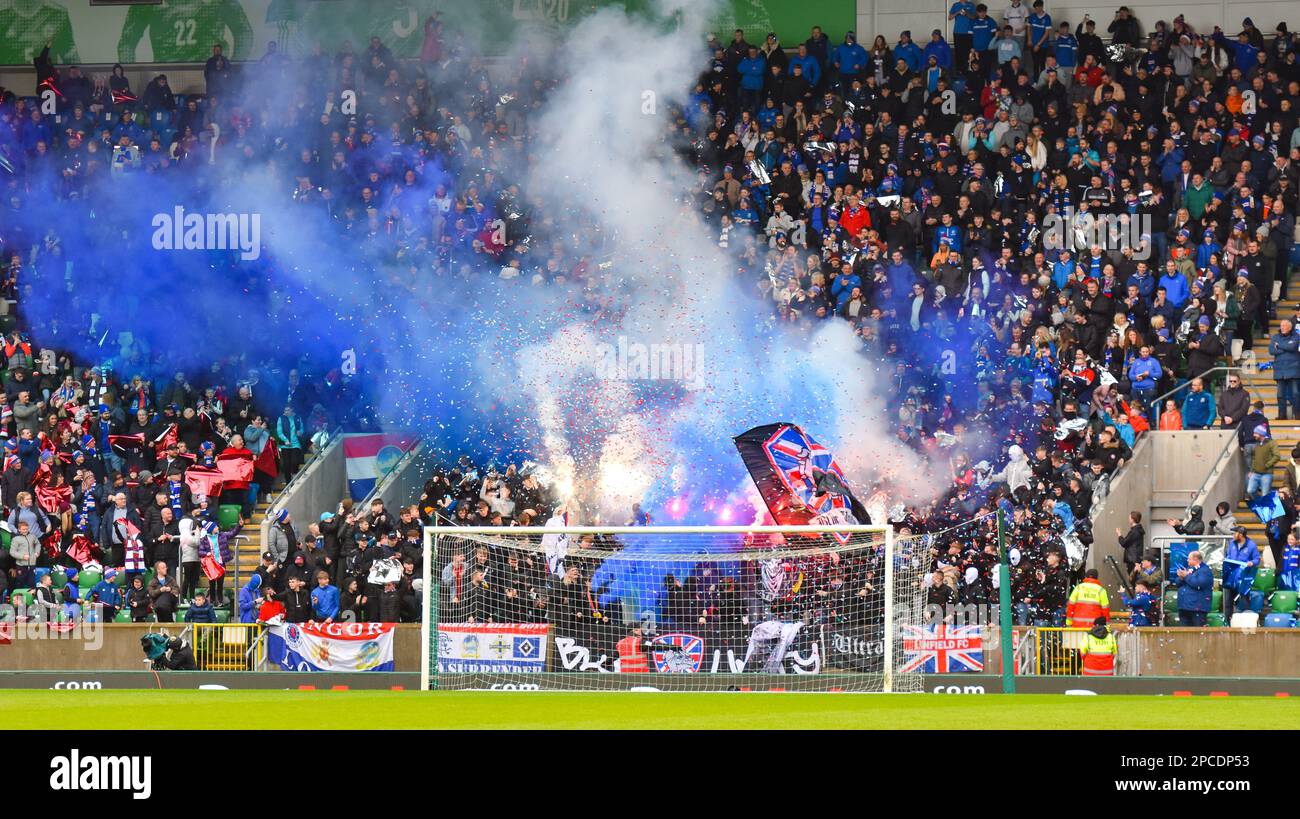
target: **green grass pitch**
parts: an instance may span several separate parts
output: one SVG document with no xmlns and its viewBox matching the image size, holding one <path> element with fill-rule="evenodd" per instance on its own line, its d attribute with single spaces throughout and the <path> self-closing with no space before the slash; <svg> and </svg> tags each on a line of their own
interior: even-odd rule
<svg viewBox="0 0 1300 819">
<path fill-rule="evenodd" d="M 876 695 L 777 693 L 626 693 L 311 691 L 50 691 L 12 690 L 0 695 L 0 724 L 15 730 L 77 725 L 99 729 L 159 728 L 202 729 L 326 728 L 493 729 L 775 729 L 786 728 L 919 729 L 1116 729 L 1142 727 L 1225 729 L 1244 727 L 1300 729 L 1300 699 L 1253 697 L 1204 697 L 1017 695 Z M 165 720 L 147 719 L 149 715 L 165 714 Z"/>
</svg>

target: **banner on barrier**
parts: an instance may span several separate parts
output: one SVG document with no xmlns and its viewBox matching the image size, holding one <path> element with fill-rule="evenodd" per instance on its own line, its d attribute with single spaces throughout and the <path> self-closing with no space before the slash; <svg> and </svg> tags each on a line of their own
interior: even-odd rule
<svg viewBox="0 0 1300 819">
<path fill-rule="evenodd" d="M 548 624 L 458 624 L 439 624 L 438 673 L 508 673 L 544 671 L 548 646 Z"/>
<path fill-rule="evenodd" d="M 394 625 L 377 623 L 316 625 L 291 623 L 270 627 L 267 649 L 270 662 L 286 670 L 297 671 L 373 672 L 394 670 Z"/>
</svg>

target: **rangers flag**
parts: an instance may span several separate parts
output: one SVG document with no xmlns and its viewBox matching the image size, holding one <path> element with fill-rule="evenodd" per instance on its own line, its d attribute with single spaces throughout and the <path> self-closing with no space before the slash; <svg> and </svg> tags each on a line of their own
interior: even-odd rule
<svg viewBox="0 0 1300 819">
<path fill-rule="evenodd" d="M 752 428 L 733 439 L 743 461 L 774 520 L 780 525 L 801 525 L 831 523 L 870 524 L 870 516 L 848 488 L 844 475 L 830 451 L 793 423 L 781 422 Z"/>
</svg>

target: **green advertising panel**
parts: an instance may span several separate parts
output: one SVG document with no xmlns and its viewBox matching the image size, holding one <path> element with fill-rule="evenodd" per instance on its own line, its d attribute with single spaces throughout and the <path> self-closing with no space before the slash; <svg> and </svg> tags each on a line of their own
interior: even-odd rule
<svg viewBox="0 0 1300 819">
<path fill-rule="evenodd" d="M 635 12 L 654 7 L 654 0 L 170 0 L 92 3 L 88 0 L 0 0 L 0 65 L 29 64 L 48 41 L 55 63 L 201 62 L 209 58 L 213 44 L 221 44 L 227 56 L 234 61 L 260 58 L 272 40 L 292 56 L 307 54 L 318 40 L 329 54 L 349 40 L 357 51 L 363 50 L 371 37 L 377 36 L 399 57 L 419 56 L 424 39 L 425 24 L 433 13 L 440 12 L 447 42 L 462 34 L 471 34 L 487 55 L 504 53 L 518 35 L 559 35 L 597 9 L 612 7 Z M 821 25 L 834 39 L 854 24 L 855 0 L 722 0 L 709 25 L 725 43 L 734 28 L 743 28 L 749 41 L 759 44 L 769 31 L 776 31 L 787 46 L 803 40 L 812 24 Z"/>
</svg>

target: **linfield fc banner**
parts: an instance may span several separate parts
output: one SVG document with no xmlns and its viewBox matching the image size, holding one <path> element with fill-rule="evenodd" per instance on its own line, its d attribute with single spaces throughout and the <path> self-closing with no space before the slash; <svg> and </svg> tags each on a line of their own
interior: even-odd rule
<svg viewBox="0 0 1300 819">
<path fill-rule="evenodd" d="M 271 626 L 267 644 L 268 660 L 286 670 L 310 672 L 318 671 L 351 672 L 394 671 L 394 624 L 366 623 L 336 623 L 331 625 L 291 624 Z"/>
<path fill-rule="evenodd" d="M 549 624 L 439 624 L 438 667 L 439 673 L 488 673 L 545 672 Z"/>
<path fill-rule="evenodd" d="M 622 9 L 635 13 L 652 6 L 652 0 L 471 0 L 463 3 L 444 0 L 149 0 L 106 2 L 87 0 L 0 0 L 0 65 L 30 64 L 48 40 L 56 64 L 85 63 L 203 62 L 210 56 L 213 44 L 222 44 L 225 55 L 236 62 L 261 58 L 272 40 L 291 56 L 306 56 L 319 41 L 327 54 L 335 53 L 346 40 L 360 53 L 375 35 L 398 57 L 420 57 L 432 13 L 441 12 L 442 33 L 429 32 L 444 51 L 463 36 L 488 55 L 505 53 L 517 36 L 560 36 L 594 11 Z M 808 37 L 811 25 L 820 25 L 835 43 L 855 23 L 855 0 L 804 0 L 798 4 L 779 0 L 723 0 L 709 23 L 722 42 L 730 42 L 732 29 L 742 28 L 750 42 L 761 44 L 768 31 L 776 31 L 790 48 Z"/>
<path fill-rule="evenodd" d="M 385 433 L 345 435 L 343 442 L 346 473 L 351 497 L 356 501 L 362 500 L 374 487 L 378 480 L 392 470 L 400 459 L 417 441 L 413 436 Z"/>
</svg>

